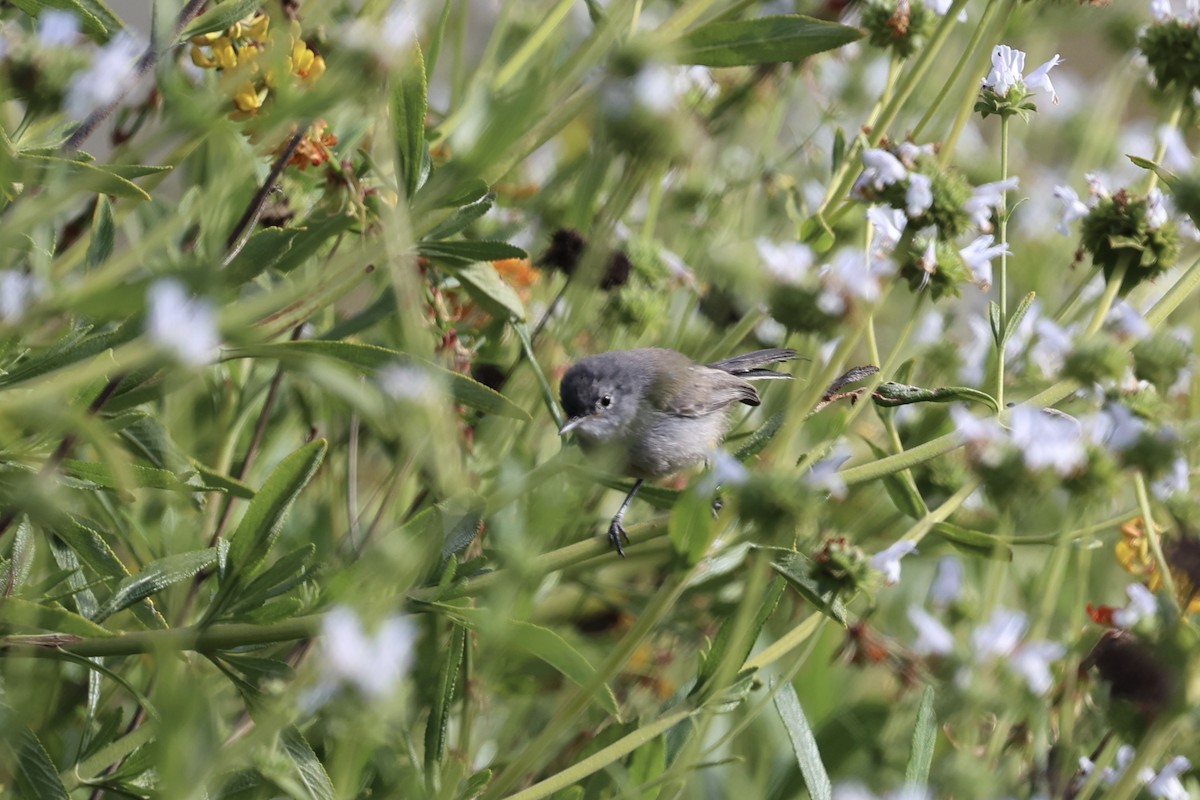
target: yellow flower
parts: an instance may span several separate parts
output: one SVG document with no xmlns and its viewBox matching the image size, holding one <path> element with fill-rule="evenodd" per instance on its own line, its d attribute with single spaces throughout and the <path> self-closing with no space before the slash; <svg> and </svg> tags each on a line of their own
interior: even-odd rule
<svg viewBox="0 0 1200 800">
<path fill-rule="evenodd" d="M 207 46 L 212 44 L 216 41 L 224 36 L 224 33 L 220 31 L 214 31 L 191 38 L 190 42 L 195 45 L 202 46 Z"/>
<path fill-rule="evenodd" d="M 218 65 L 213 59 L 208 56 L 200 46 L 193 44 L 190 50 L 190 56 L 193 64 L 202 68 L 213 68 Z"/>
<path fill-rule="evenodd" d="M 269 16 L 261 12 L 257 13 L 241 23 L 244 26 L 242 34 L 249 38 L 260 41 L 266 38 L 270 20 Z"/>
<path fill-rule="evenodd" d="M 325 71 L 325 63 L 323 58 L 310 49 L 304 41 L 299 39 L 294 39 L 288 69 L 299 77 L 314 81 Z"/>
<path fill-rule="evenodd" d="M 227 38 L 223 38 L 212 44 L 212 49 L 213 57 L 216 62 L 219 69 L 226 70 L 230 70 L 236 68 L 238 64 L 238 55 L 231 40 Z"/>
<path fill-rule="evenodd" d="M 1122 537 L 1116 544 L 1114 550 L 1117 561 L 1127 571 L 1144 579 L 1148 590 L 1157 593 L 1162 587 L 1162 577 L 1152 554 L 1146 533 L 1144 520 L 1140 517 L 1121 526 L 1120 530 Z M 1170 569 L 1179 597 L 1180 605 L 1186 605 L 1186 613 L 1200 613 L 1200 596 L 1195 593 L 1186 571 L 1177 568 L 1168 552 L 1167 559 L 1170 564 Z"/>
<path fill-rule="evenodd" d="M 246 81 L 239 87 L 234 96 L 234 103 L 239 111 L 251 114 L 257 111 L 261 106 L 267 94 L 267 89 L 258 90 L 251 81 Z"/>
</svg>

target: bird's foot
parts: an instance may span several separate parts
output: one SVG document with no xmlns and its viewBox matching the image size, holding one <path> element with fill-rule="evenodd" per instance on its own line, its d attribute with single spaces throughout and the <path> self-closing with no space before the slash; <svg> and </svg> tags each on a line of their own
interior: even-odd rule
<svg viewBox="0 0 1200 800">
<path fill-rule="evenodd" d="M 622 545 L 622 538 L 627 543 L 630 541 L 627 533 L 619 519 L 613 519 L 608 529 L 608 537 L 611 545 L 616 548 L 617 552 L 622 557 L 626 557 Z"/>
<path fill-rule="evenodd" d="M 718 517 L 719 513 L 724 509 L 724 499 L 718 495 L 713 498 L 711 509 L 711 512 L 714 518 Z"/>
</svg>

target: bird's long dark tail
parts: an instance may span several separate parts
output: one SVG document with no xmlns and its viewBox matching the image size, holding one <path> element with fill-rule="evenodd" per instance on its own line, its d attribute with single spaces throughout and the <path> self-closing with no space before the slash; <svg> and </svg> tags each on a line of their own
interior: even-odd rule
<svg viewBox="0 0 1200 800">
<path fill-rule="evenodd" d="M 762 368 L 767 365 L 794 360 L 799 356 L 795 350 L 784 348 L 770 348 L 747 353 L 709 364 L 709 367 L 727 372 L 747 380 L 788 379 L 792 376 Z"/>
</svg>

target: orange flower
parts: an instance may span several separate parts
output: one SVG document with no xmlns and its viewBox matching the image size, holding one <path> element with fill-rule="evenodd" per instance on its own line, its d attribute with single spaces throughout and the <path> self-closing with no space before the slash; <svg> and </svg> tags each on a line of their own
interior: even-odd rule
<svg viewBox="0 0 1200 800">
<path fill-rule="evenodd" d="M 493 266 L 505 281 L 518 290 L 526 290 L 538 281 L 540 273 L 531 263 L 528 258 L 510 258 L 491 262 Z"/>
<path fill-rule="evenodd" d="M 327 125 L 324 120 L 317 120 L 301 140 L 288 163 L 298 167 L 303 170 L 310 166 L 317 167 L 332 160 L 333 154 L 330 148 L 338 144 L 338 139 L 335 134 L 328 132 Z"/>
</svg>

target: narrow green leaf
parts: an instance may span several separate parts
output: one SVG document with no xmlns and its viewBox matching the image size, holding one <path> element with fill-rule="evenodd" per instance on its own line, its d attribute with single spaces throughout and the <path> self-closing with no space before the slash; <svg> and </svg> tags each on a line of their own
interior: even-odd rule
<svg viewBox="0 0 1200 800">
<path fill-rule="evenodd" d="M 1012 549 L 1008 544 L 1001 542 L 989 535 L 946 522 L 934 523 L 930 532 L 945 539 L 957 547 L 971 554 L 1002 560 L 1011 561 L 1013 557 Z"/>
<path fill-rule="evenodd" d="M 762 452 L 782 427 L 785 420 L 783 412 L 778 412 L 770 417 L 765 423 L 751 434 L 741 445 L 735 453 L 735 458 L 741 462 L 745 462 Z"/>
<path fill-rule="evenodd" d="M 86 255 L 86 265 L 89 270 L 94 269 L 107 260 L 112 253 L 115 239 L 115 223 L 111 203 L 106 195 L 100 194 L 97 198 L 97 203 L 93 215 L 91 238 Z"/>
<path fill-rule="evenodd" d="M 285 363 L 298 363 L 314 355 L 334 359 L 366 371 L 374 371 L 387 366 L 398 364 L 415 366 L 428 371 L 443 382 L 457 402 L 480 411 L 523 421 L 531 420 L 528 413 L 499 393 L 461 374 L 401 352 L 371 345 L 340 341 L 318 340 L 302 340 L 291 342 L 277 342 L 227 350 L 223 355 L 227 358 L 273 358 Z"/>
<path fill-rule="evenodd" d="M 906 785 L 923 790 L 927 784 L 937 735 L 937 722 L 933 707 L 934 691 L 932 686 L 927 685 L 923 692 L 912 739 L 912 748 L 905 776 Z"/>
<path fill-rule="evenodd" d="M 524 258 L 528 255 L 523 249 L 502 241 L 482 240 L 458 240 L 456 241 L 424 241 L 417 244 L 417 252 L 421 255 L 454 266 L 469 266 L 479 262 L 483 262 L 514 258 Z"/>
<path fill-rule="evenodd" d="M 270 266 L 282 273 L 288 273 L 305 264 L 339 236 L 352 228 L 356 223 L 355 218 L 344 215 L 335 215 L 323 219 L 308 221 L 291 240 L 291 246 L 276 259 L 272 261 Z M 229 277 L 232 280 L 239 277 L 246 281 L 245 273 L 231 273 Z"/>
<path fill-rule="evenodd" d="M 169 586 L 192 577 L 215 564 L 217 560 L 217 548 L 207 548 L 202 550 L 172 555 L 150 562 L 136 574 L 123 579 L 113 594 L 97 614 L 97 620 L 101 621 L 142 599 L 156 593 Z"/>
<path fill-rule="evenodd" d="M 309 482 L 322 462 L 327 449 L 327 441 L 318 439 L 302 447 L 282 460 L 256 494 L 235 531 L 230 537 L 229 563 L 244 576 L 249 576 L 266 557 L 282 526 L 285 516 L 299 493 Z"/>
<path fill-rule="evenodd" d="M 8 386 L 28 380 L 92 357 L 104 351 L 131 340 L 140 333 L 133 324 L 119 327 L 92 334 L 92 327 L 83 327 L 69 334 L 49 348 L 35 352 L 20 362 L 6 374 L 0 375 L 0 386 Z"/>
<path fill-rule="evenodd" d="M 173 472 L 165 469 L 130 464 L 126 469 L 128 475 L 134 479 L 136 487 L 190 492 L 205 491 L 225 491 L 227 487 L 223 483 L 209 484 L 196 475 L 187 481 L 180 480 Z M 104 488 L 117 490 L 133 488 L 122 483 L 117 473 L 107 464 L 95 462 L 86 462 L 68 459 L 63 464 L 65 473 L 72 477 L 88 481 Z"/>
<path fill-rule="evenodd" d="M 53 9 L 71 11 L 79 17 L 80 27 L 90 35 L 105 40 L 115 31 L 109 29 L 99 17 L 78 0 L 13 0 L 12 4 L 32 17 L 37 17 L 44 9 Z"/>
<path fill-rule="evenodd" d="M 422 52 L 419 47 L 413 47 L 412 57 L 391 88 L 391 116 L 396 145 L 397 172 L 406 196 L 412 199 L 421 183 L 422 165 L 425 153 L 425 119 L 427 111 L 427 80 Z"/>
<path fill-rule="evenodd" d="M 713 521 L 711 500 L 694 488 L 685 492 L 672 510 L 668 526 L 668 536 L 674 550 L 689 567 L 697 563 L 706 555 L 716 531 Z"/>
<path fill-rule="evenodd" d="M 313 570 L 307 569 L 315 552 L 315 546 L 311 543 L 282 556 L 248 583 L 238 599 L 230 608 L 230 614 L 236 614 L 241 611 L 257 608 L 271 600 L 288 592 L 311 576 Z"/>
<path fill-rule="evenodd" d="M 22 725 L 13 746 L 16 751 L 16 771 L 15 780 L 16 796 L 46 800 L 69 800 L 69 796 L 49 755 L 36 736 L 29 728 Z"/>
<path fill-rule="evenodd" d="M 800 61 L 809 56 L 846 45 L 862 37 L 862 32 L 855 28 L 798 15 L 760 17 L 746 20 L 710 22 L 686 34 L 680 42 L 677 58 L 679 63 L 719 67 L 746 66 Z"/>
<path fill-rule="evenodd" d="M 78 614 L 57 605 L 44 605 L 16 597 L 7 597 L 0 606 L 0 622 L 17 625 L 39 630 L 88 637 L 107 637 L 113 635 L 110 631 Z"/>
<path fill-rule="evenodd" d="M 995 342 L 998 346 L 1002 340 L 1003 330 L 1003 322 L 999 305 L 993 301 L 989 301 L 988 306 L 988 315 L 990 328 L 993 335 L 994 344 Z"/>
<path fill-rule="evenodd" d="M 832 800 L 832 786 L 819 752 L 815 738 L 802 709 L 794 688 L 790 682 L 785 682 L 780 685 L 773 685 L 774 693 L 774 703 L 792 744 L 793 750 L 810 796 L 814 800 Z"/>
<path fill-rule="evenodd" d="M 451 707 L 454 699 L 461 667 L 465 656 L 466 628 L 459 624 L 453 624 L 448 646 L 444 652 L 445 657 L 440 664 L 438 682 L 427 722 L 425 738 L 425 766 L 427 774 L 435 774 L 445 754 L 446 741 Z"/>
<path fill-rule="evenodd" d="M 64 516 L 55 525 L 52 531 L 64 545 L 74 552 L 80 560 L 103 578 L 123 579 L 130 574 L 125 565 L 116 555 L 101 535 L 79 519 L 71 516 Z M 142 623 L 149 628 L 158 629 L 166 628 L 168 624 L 148 600 L 144 600 L 132 607 L 132 611 Z"/>
<path fill-rule="evenodd" d="M 805 556 L 799 553 L 789 553 L 777 561 L 772 562 L 772 568 L 785 578 L 792 587 L 829 617 L 845 627 L 848 625 L 847 611 L 835 588 L 825 585 L 816 575 L 812 562 Z"/>
<path fill-rule="evenodd" d="M 525 310 L 523 304 L 515 291 L 501 278 L 495 268 L 489 263 L 480 262 L 451 268 L 452 274 L 460 280 L 470 296 L 482 305 L 489 313 L 501 319 L 521 322 L 525 321 Z"/>
<path fill-rule="evenodd" d="M 940 387 L 932 389 L 901 384 L 889 380 L 879 385 L 872 395 L 874 402 L 880 406 L 891 407 L 923 402 L 945 403 L 960 400 L 979 402 L 988 406 L 994 411 L 998 411 L 998 405 L 995 399 L 985 392 L 968 387 Z"/>
<path fill-rule="evenodd" d="M 281 735 L 280 739 L 284 753 L 291 762 L 304 793 L 301 797 L 313 800 L 336 800 L 337 794 L 326 771 L 310 745 L 296 727 L 288 727 Z"/>
<path fill-rule="evenodd" d="M 193 21 L 180 36 L 180 41 L 185 42 L 194 37 L 209 33 L 226 30 L 262 6 L 261 0 L 225 0 L 225 2 L 211 4 L 208 10 Z"/>
<path fill-rule="evenodd" d="M 1029 310 L 1036 297 L 1036 292 L 1031 291 L 1023 297 L 1017 307 L 1009 317 L 1001 342 L 1001 349 L 1004 349 L 1014 333 Z"/>
<path fill-rule="evenodd" d="M 306 229 L 302 228 L 266 228 L 256 232 L 248 239 L 240 252 L 225 268 L 223 275 L 224 280 L 228 286 L 239 286 L 251 280 L 276 264 L 290 251 L 295 240 Z"/>
<path fill-rule="evenodd" d="M 460 232 L 472 223 L 487 213 L 493 206 L 495 195 L 489 193 L 479 200 L 455 209 L 449 216 L 424 235 L 423 241 L 433 241 L 445 239 Z"/>
<path fill-rule="evenodd" d="M 708 652 L 703 655 L 697 677 L 696 684 L 689 696 L 703 696 L 709 689 L 708 683 L 716 673 L 720 665 L 727 657 L 735 659 L 739 665 L 744 664 L 768 619 L 777 606 L 786 586 L 786 579 L 777 576 L 768 586 L 750 627 L 745 633 L 742 651 L 731 656 L 727 656 L 737 620 L 732 616 L 725 619 L 713 640 Z"/>
<path fill-rule="evenodd" d="M 1146 158 L 1132 155 L 1126 155 L 1135 166 L 1154 172 L 1165 185 L 1172 190 L 1176 188 L 1179 182 L 1179 177 L 1173 172 L 1151 160 Z"/>
<path fill-rule="evenodd" d="M 71 182 L 74 188 L 80 191 L 99 193 L 140 200 L 150 200 L 150 195 L 131 181 L 117 174 L 108 167 L 59 157 L 30 155 L 22 153 L 19 158 L 23 179 L 30 184 L 43 185 L 52 177 L 61 178 Z"/>
<path fill-rule="evenodd" d="M 834 244 L 836 237 L 828 223 L 822 216 L 816 215 L 806 219 L 801 223 L 798 233 L 798 238 L 803 242 L 810 245 L 816 252 L 821 253 L 827 252 Z"/>
<path fill-rule="evenodd" d="M 151 175 L 156 175 L 171 171 L 174 167 L 169 165 L 125 164 L 105 164 L 104 169 L 116 175 L 130 180 Z"/>
<path fill-rule="evenodd" d="M 929 512 L 928 507 L 916 487 L 909 472 L 905 470 L 900 472 L 887 474 L 882 479 L 886 491 L 895 506 L 900 512 L 913 519 L 921 519 Z M 885 458 L 888 454 L 883 449 L 878 447 L 873 442 L 863 439 L 877 458 Z"/>
<path fill-rule="evenodd" d="M 519 620 L 504 620 L 507 635 L 502 638 L 504 645 L 524 652 L 546 663 L 578 686 L 586 686 L 594 679 L 595 671 L 590 662 L 563 637 L 551 629 Z M 468 608 L 436 603 L 432 605 L 470 630 L 477 631 L 493 623 L 491 610 Z M 608 713 L 619 716 L 619 708 L 615 697 L 607 685 L 592 698 Z"/>
<path fill-rule="evenodd" d="M 252 487 L 238 480 L 215 471 L 198 461 L 192 459 L 191 464 L 197 471 L 205 485 L 212 486 L 217 490 L 225 492 L 232 496 L 245 499 L 249 499 L 255 497 L 255 492 Z"/>
</svg>

